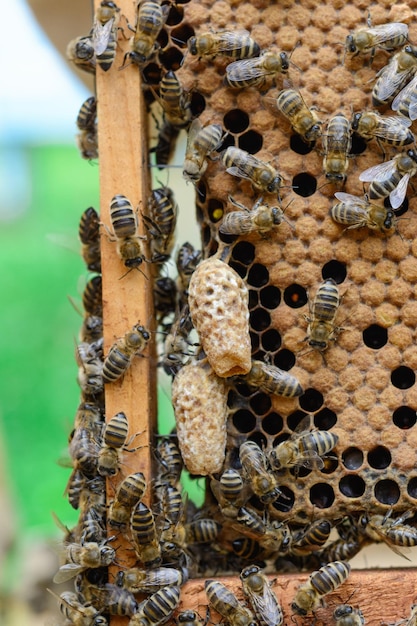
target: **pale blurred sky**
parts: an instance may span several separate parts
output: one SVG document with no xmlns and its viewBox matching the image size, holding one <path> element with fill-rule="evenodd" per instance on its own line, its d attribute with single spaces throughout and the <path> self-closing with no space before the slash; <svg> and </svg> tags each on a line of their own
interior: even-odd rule
<svg viewBox="0 0 417 626">
<path fill-rule="evenodd" d="M 33 17 L 29 7 L 24 0 L 3 0 L 2 13 L 2 23 L 13 27 L 3 27 L 0 39 L 0 56 L 2 63 L 0 90 L 0 145 L 40 142 L 44 143 L 66 141 L 73 143 L 75 129 L 75 120 L 81 103 L 90 95 L 85 87 L 71 72 L 68 66 L 55 50 Z"/>
</svg>

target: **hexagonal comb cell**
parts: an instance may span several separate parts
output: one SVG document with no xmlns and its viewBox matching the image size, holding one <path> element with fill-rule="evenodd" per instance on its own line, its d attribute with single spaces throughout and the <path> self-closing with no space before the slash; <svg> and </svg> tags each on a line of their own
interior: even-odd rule
<svg viewBox="0 0 417 626">
<path fill-rule="evenodd" d="M 336 184 L 323 170 L 323 138 L 310 143 L 294 132 L 288 120 L 277 111 L 276 96 L 288 84 L 287 75 L 278 74 L 275 80 L 237 90 L 226 86 L 223 79 L 231 59 L 221 55 L 207 58 L 186 53 L 186 40 L 200 32 L 247 29 L 263 50 L 275 45 L 290 56 L 288 79 L 316 111 L 325 140 L 330 118 L 341 113 L 351 120 L 352 113 L 370 109 L 373 79 L 390 57 L 378 49 L 372 62 L 362 56 L 345 56 L 342 43 L 350 32 L 366 25 L 367 12 L 357 0 L 347 7 L 337 1 L 306 7 L 290 0 L 272 5 L 268 1 L 228 3 L 203 1 L 181 5 L 177 10 L 184 15 L 182 22 L 173 19 L 164 26 L 169 39 L 159 59 L 168 68 L 178 66 L 177 75 L 185 89 L 204 98 L 203 123 L 220 123 L 225 133 L 220 153 L 209 161 L 207 172 L 197 185 L 196 202 L 206 256 L 216 253 L 246 281 L 249 291 L 250 328 L 253 355 L 297 376 L 305 392 L 298 398 L 268 397 L 239 382 L 229 394 L 229 461 L 235 460 L 239 444 L 248 438 L 262 443 L 267 450 L 293 435 L 294 415 L 310 415 L 311 427 L 336 433 L 340 439 L 321 470 L 283 471 L 279 478 L 283 497 L 269 509 L 271 516 L 303 520 L 320 510 L 330 518 L 371 508 L 381 511 L 406 509 L 417 497 L 417 477 L 403 484 L 400 450 L 407 450 L 409 435 L 413 435 L 417 420 L 415 374 L 417 351 L 412 339 L 417 320 L 415 285 L 417 278 L 417 246 L 413 245 L 417 232 L 416 201 L 410 192 L 397 213 L 396 227 L 386 234 L 366 227 L 349 228 L 332 220 L 328 210 L 336 203 L 335 191 L 361 197 L 370 186 L 359 181 L 360 172 L 383 161 L 377 141 L 366 142 L 354 133 L 346 162 L 346 182 Z M 230 197 L 251 211 L 257 201 L 284 208 L 285 220 L 267 234 L 252 232 L 238 236 L 218 233 L 224 216 L 237 209 Z M 278 193 L 258 192 L 250 179 L 227 172 L 222 160 L 222 150 L 232 145 L 273 166 L 283 179 Z M 310 345 L 314 298 L 322 281 L 335 281 L 341 301 L 331 326 L 325 351 Z M 375 24 L 404 20 L 409 24 L 410 41 L 417 40 L 417 28 L 406 5 L 384 3 L 368 7 Z M 386 145 L 386 160 L 396 153 Z M 398 219 L 406 211 L 406 219 Z"/>
</svg>

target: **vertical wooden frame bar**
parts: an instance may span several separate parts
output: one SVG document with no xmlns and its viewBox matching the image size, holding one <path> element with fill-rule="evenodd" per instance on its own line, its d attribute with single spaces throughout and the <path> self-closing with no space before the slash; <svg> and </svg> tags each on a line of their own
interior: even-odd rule
<svg viewBox="0 0 417 626">
<path fill-rule="evenodd" d="M 111 345 L 137 323 L 142 323 L 148 330 L 153 330 L 152 283 L 149 267 L 145 261 L 141 267 L 128 272 L 117 253 L 115 241 L 111 241 L 110 201 L 115 194 L 124 194 L 138 213 L 140 226 L 142 230 L 140 214 L 145 209 L 150 187 L 148 172 L 147 123 L 139 70 L 136 65 L 128 64 L 122 67 L 124 56 L 128 48 L 128 32 L 119 36 L 116 58 L 111 68 L 106 73 L 97 65 L 96 80 L 100 182 L 101 251 L 102 264 L 104 353 L 107 354 Z M 151 484 L 151 445 L 152 431 L 156 421 L 156 365 L 153 334 L 152 339 L 142 356 L 133 357 L 131 365 L 122 378 L 113 383 L 105 385 L 105 409 L 107 421 L 120 411 L 125 411 L 129 422 L 129 436 L 139 433 L 131 446 L 142 446 L 136 452 L 124 454 L 122 467 L 116 478 L 107 480 L 107 498 L 110 502 L 119 482 L 129 474 L 140 470 Z M 124 565 L 133 565 L 134 553 L 129 545 L 120 534 L 117 538 L 117 569 Z M 135 25 L 135 4 L 130 0 L 122 0 L 117 3 L 121 13 L 120 24 L 126 32 L 126 22 Z M 126 623 L 125 618 L 113 617 L 111 625 Z M 150 500 L 150 485 L 143 500 Z M 114 572 L 110 568 L 110 583 Z M 95 10 L 100 3 L 95 0 Z"/>
</svg>

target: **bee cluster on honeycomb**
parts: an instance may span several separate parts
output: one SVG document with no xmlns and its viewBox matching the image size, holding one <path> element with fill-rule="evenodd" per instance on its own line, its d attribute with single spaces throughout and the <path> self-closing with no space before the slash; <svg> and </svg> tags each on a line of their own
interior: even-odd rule
<svg viewBox="0 0 417 626">
<path fill-rule="evenodd" d="M 103 0 L 96 11 L 92 31 L 68 44 L 68 59 L 89 72 L 140 72 L 146 101 L 158 119 L 159 135 L 148 157 L 164 172 L 181 129 L 189 132 L 182 174 L 195 187 L 196 211 L 202 237 L 202 251 L 185 242 L 175 255 L 176 280 L 167 275 L 175 241 L 174 232 L 181 201 L 166 185 L 152 191 L 148 205 L 139 211 L 116 188 L 109 209 L 112 232 L 104 232 L 94 208 L 83 212 L 79 233 L 87 269 L 95 273 L 84 293 L 85 318 L 77 358 L 82 396 L 69 446 L 74 468 L 67 490 L 72 505 L 80 509 L 80 524 L 67 534 L 66 559 L 56 575 L 56 583 L 76 577 L 75 593 L 61 594 L 60 606 L 70 624 L 106 624 L 108 615 L 129 616 L 131 626 L 155 626 L 169 621 L 180 603 L 180 587 L 189 578 L 238 573 L 251 609 L 241 604 L 222 583 L 206 579 L 207 604 L 234 625 L 283 624 L 284 617 L 264 573 L 317 569 L 293 598 L 292 612 L 302 616 L 315 611 L 324 597 L 349 577 L 349 560 L 368 543 L 384 541 L 395 550 L 417 544 L 417 528 L 411 524 L 417 499 L 415 350 L 417 257 L 414 240 L 417 229 L 412 185 L 417 166 L 412 122 L 417 118 L 415 86 L 389 108 L 402 87 L 414 80 L 417 67 L 417 34 L 413 21 L 414 4 L 321 3 L 209 1 L 164 2 L 149 0 L 134 4 L 138 19 L 118 68 L 114 68 L 124 17 L 115 3 Z M 155 437 L 153 477 L 136 472 L 120 481 L 110 502 L 105 502 L 105 479 L 114 480 L 127 453 L 136 450 L 124 412 L 105 417 L 105 388 L 122 378 L 137 355 L 148 357 L 152 333 L 138 321 L 103 354 L 100 240 L 104 236 L 111 241 L 127 273 L 152 265 L 156 323 L 166 337 L 159 347 L 159 363 L 171 377 L 177 429 L 171 437 Z M 81 157 L 99 159 L 96 112 L 101 106 L 92 96 L 82 106 L 77 119 Z M 207 476 L 206 499 L 200 510 L 186 500 L 179 482 L 183 464 L 193 476 Z M 117 537 L 127 536 L 136 556 L 134 566 L 108 575 L 107 567 L 116 565 Z M 354 613 L 357 625 L 365 623 L 360 609 L 335 608 L 335 624 Z M 207 624 L 191 610 L 178 613 L 174 623 Z M 141 501 L 152 485 L 150 507 Z M 363 31 L 371 43 L 351 36 Z"/>
</svg>

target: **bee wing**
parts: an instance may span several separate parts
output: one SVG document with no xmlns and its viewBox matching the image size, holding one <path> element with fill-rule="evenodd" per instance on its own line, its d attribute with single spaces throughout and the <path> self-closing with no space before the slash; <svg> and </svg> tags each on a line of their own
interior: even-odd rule
<svg viewBox="0 0 417 626">
<path fill-rule="evenodd" d="M 257 158 L 249 153 L 245 155 L 244 164 L 241 166 L 237 164 L 230 167 L 226 169 L 227 172 L 234 176 L 247 179 L 252 181 L 252 177 L 247 173 L 248 169 L 250 173 L 251 170 L 258 170 L 260 166 L 260 162 Z"/>
<path fill-rule="evenodd" d="M 58 571 L 55 575 L 53 579 L 53 583 L 61 583 L 66 582 L 70 580 L 86 569 L 82 565 L 72 563 L 68 563 L 60 567 Z"/>
<path fill-rule="evenodd" d="M 367 208 L 369 203 L 366 199 L 350 194 L 343 192 L 337 192 L 333 195 L 340 201 L 348 205 L 357 207 L 361 209 Z"/>
<path fill-rule="evenodd" d="M 406 195 L 408 184 L 410 177 L 410 173 L 406 173 L 401 179 L 395 189 L 391 192 L 389 196 L 391 205 L 394 210 L 400 207 Z"/>
<path fill-rule="evenodd" d="M 306 450 L 300 454 L 298 458 L 299 458 L 300 462 L 299 464 L 308 469 L 316 469 L 320 470 L 324 467 L 324 463 L 322 459 L 315 450 Z"/>
<path fill-rule="evenodd" d="M 263 68 L 262 62 L 260 62 L 261 56 L 256 58 L 239 60 L 233 62 L 226 67 L 227 79 L 234 81 L 243 81 L 261 77 L 265 75 L 265 71 Z"/>
<path fill-rule="evenodd" d="M 239 234 L 248 234 L 254 230 L 252 221 L 249 214 L 240 211 L 235 213 L 240 215 L 239 228 Z M 233 226 L 229 224 L 228 216 L 227 215 L 223 222 L 219 228 L 219 231 L 224 234 L 238 234 L 234 231 L 236 230 Z M 228 214 L 233 216 L 233 213 Z"/>
<path fill-rule="evenodd" d="M 242 48 L 242 38 L 250 37 L 250 33 L 244 29 L 233 31 L 226 31 L 219 34 L 219 40 L 217 48 L 219 52 L 224 51 L 229 51 Z"/>
<path fill-rule="evenodd" d="M 407 99 L 412 98 L 417 99 L 417 74 L 397 95 L 394 99 L 391 105 L 392 110 L 396 111 L 400 108 L 403 101 L 407 101 Z"/>
<path fill-rule="evenodd" d="M 114 22 L 114 18 L 112 18 L 103 24 L 97 20 L 95 21 L 93 29 L 92 38 L 93 45 L 96 55 L 101 55 L 107 48 L 110 36 Z"/>
<path fill-rule="evenodd" d="M 396 116 L 391 116 L 389 117 L 384 117 L 383 121 L 375 131 L 375 136 L 388 141 L 396 141 L 399 136 L 405 138 L 408 133 L 408 129 L 412 124 L 412 120 L 404 117 Z"/>
<path fill-rule="evenodd" d="M 277 600 L 268 583 L 265 582 L 262 593 L 253 593 L 248 587 L 246 590 L 254 611 L 257 616 L 262 616 L 262 623 L 266 626 L 276 626 L 282 623 L 282 612 Z"/>
<path fill-rule="evenodd" d="M 394 545 L 384 533 L 384 532 L 379 529 L 379 528 L 372 525 L 372 530 L 380 537 L 381 541 L 387 545 L 393 552 L 409 561 L 410 561 L 410 559 Z"/>
<path fill-rule="evenodd" d="M 196 137 L 198 133 L 202 130 L 203 127 L 201 121 L 197 118 L 195 119 L 194 119 L 189 128 L 187 138 L 186 152 L 188 152 L 193 149 L 193 145 Z"/>
<path fill-rule="evenodd" d="M 400 35 L 407 36 L 408 34 L 408 28 L 407 24 L 401 23 L 397 23 L 393 22 L 386 24 L 377 26 L 366 29 L 368 33 L 372 36 L 373 40 L 373 45 L 376 46 L 384 43 L 388 40 Z"/>
<path fill-rule="evenodd" d="M 414 102 L 410 104 L 408 113 L 409 113 L 410 120 L 415 121 L 417 118 L 417 102 Z"/>
<path fill-rule="evenodd" d="M 392 175 L 396 170 L 396 163 L 395 158 L 391 160 L 371 167 L 362 172 L 359 176 L 359 180 L 363 182 L 370 182 L 375 181 L 380 182 L 384 181 Z"/>
<path fill-rule="evenodd" d="M 414 68 L 406 69 L 408 70 L 398 71 L 397 64 L 394 57 L 394 61 L 387 66 L 378 79 L 376 84 L 377 88 L 378 99 L 381 101 L 387 100 L 397 92 L 407 80 L 412 78 L 414 74 Z"/>
</svg>

